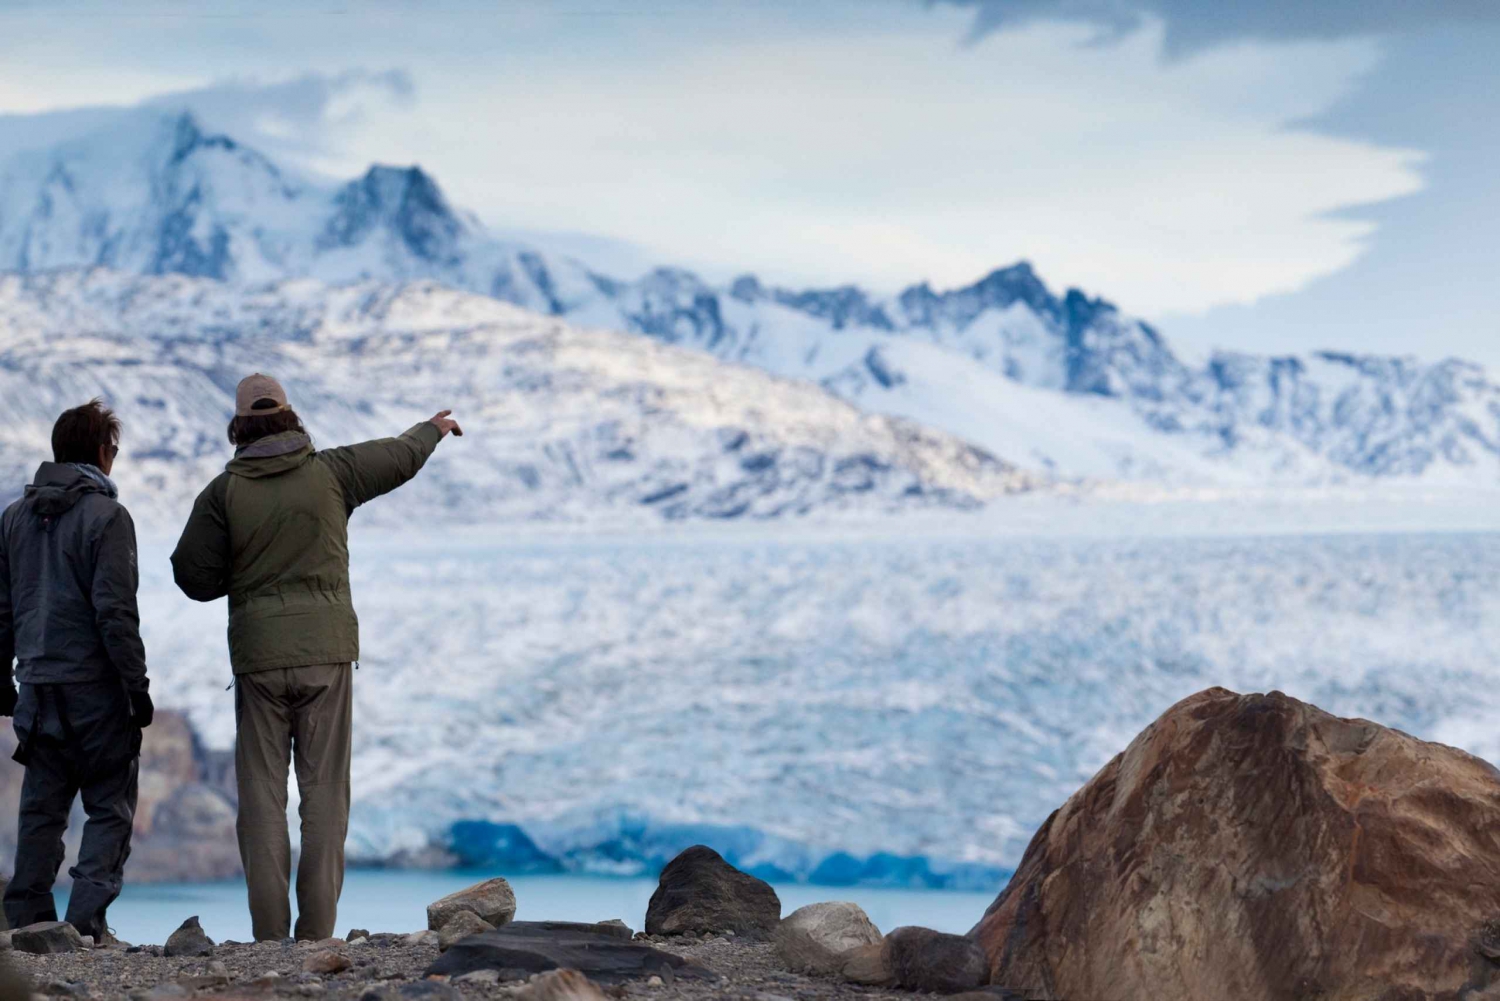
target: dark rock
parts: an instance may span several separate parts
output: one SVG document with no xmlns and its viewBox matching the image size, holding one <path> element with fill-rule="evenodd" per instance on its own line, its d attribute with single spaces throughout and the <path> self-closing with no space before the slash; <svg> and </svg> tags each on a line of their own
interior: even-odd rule
<svg viewBox="0 0 1500 1001">
<path fill-rule="evenodd" d="M 573 969 L 596 981 L 613 984 L 653 976 L 716 980 L 711 971 L 690 964 L 683 958 L 629 941 L 613 933 L 542 932 L 513 925 L 471 936 L 457 943 L 428 968 L 427 973 L 456 976 L 482 969 L 500 970 L 503 979 L 524 980 L 529 974 L 564 968 Z"/>
<path fill-rule="evenodd" d="M 34 954 L 52 954 L 82 951 L 86 947 L 83 939 L 73 926 L 65 922 L 54 921 L 37 923 L 12 931 L 11 943 L 14 950 Z"/>
<path fill-rule="evenodd" d="M 918 927 L 904 927 L 893 930 L 886 938 L 883 946 L 895 986 L 909 990 L 943 994 L 953 994 L 974 990 L 986 982 L 988 975 L 986 956 L 978 944 L 969 938 Z"/>
<path fill-rule="evenodd" d="M 188 919 L 175 931 L 169 936 L 164 949 L 164 955 L 168 957 L 192 957 L 213 955 L 214 943 L 202 929 L 198 915 Z"/>
<path fill-rule="evenodd" d="M 369 990 L 360 996 L 360 1001 L 463 1001 L 462 995 L 458 991 L 444 983 L 425 980 L 416 982 L 398 985 L 389 985 Z"/>
<path fill-rule="evenodd" d="M 353 928 L 346 933 L 345 940 L 352 943 L 356 938 L 370 938 L 370 932 L 365 929 Z"/>
<path fill-rule="evenodd" d="M 695 846 L 681 853 L 663 869 L 658 886 L 648 905 L 645 926 L 648 933 L 669 935 L 697 932 L 716 934 L 724 930 L 757 938 L 767 937 L 773 932 L 781 917 L 781 902 L 770 885 L 731 866 L 716 852 L 705 846 Z"/>
<path fill-rule="evenodd" d="M 1237 1001 L 1315 996 L 1349 1000 L 1486 996 L 1500 990 L 1500 965 L 1483 957 L 1484 929 L 1500 908 L 1500 771 L 1476 757 L 1363 720 L 1337 718 L 1278 692 L 1248 695 L 1212 688 L 1172 706 L 1052 815 L 1033 838 L 1014 877 L 971 934 L 988 952 L 991 983 L 1043 991 L 1049 997 Z"/>
<path fill-rule="evenodd" d="M 634 938 L 635 933 L 621 921 L 615 919 L 610 921 L 593 923 L 566 922 L 562 921 L 512 922 L 505 927 L 511 930 L 529 935 L 598 934 L 608 935 L 628 941 Z"/>
</svg>

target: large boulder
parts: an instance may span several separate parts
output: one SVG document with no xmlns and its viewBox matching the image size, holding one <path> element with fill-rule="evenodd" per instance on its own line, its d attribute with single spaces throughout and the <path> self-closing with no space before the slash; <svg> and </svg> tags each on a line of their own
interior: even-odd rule
<svg viewBox="0 0 1500 1001">
<path fill-rule="evenodd" d="M 663 868 L 658 886 L 649 901 L 645 922 L 645 932 L 655 935 L 672 935 L 688 933 L 714 933 L 727 930 L 749 937 L 765 937 L 773 933 L 781 917 L 781 902 L 770 885 L 733 867 L 712 849 L 700 845 L 685 850 Z"/>
<path fill-rule="evenodd" d="M 987 950 L 992 983 L 1056 998 L 1252 1001 L 1268 998 L 1318 997 L 1334 1001 L 1421 998 L 1500 997 L 1500 940 L 1491 941 L 1500 907 L 1500 771 L 1471 755 L 1363 720 L 1338 718 L 1282 694 L 1240 695 L 1216 687 L 1171 707 L 1046 821 L 1028 847 L 1017 873 L 971 934 Z"/>
<path fill-rule="evenodd" d="M 827 902 L 806 905 L 784 918 L 777 927 L 773 937 L 775 949 L 780 959 L 793 971 L 820 974 L 835 974 L 841 971 L 845 955 L 857 948 L 880 942 L 882 937 L 879 930 L 857 904 L 843 902 Z"/>
<path fill-rule="evenodd" d="M 429 930 L 439 931 L 461 912 L 471 913 L 493 927 L 499 927 L 510 922 L 515 915 L 517 903 L 513 892 L 506 879 L 495 877 L 448 895 L 429 905 L 427 909 L 428 925 Z"/>
<path fill-rule="evenodd" d="M 440 951 L 446 952 L 452 945 L 471 935 L 494 930 L 495 926 L 481 918 L 476 913 L 469 911 L 459 911 L 452 916 L 438 932 Z"/>
</svg>

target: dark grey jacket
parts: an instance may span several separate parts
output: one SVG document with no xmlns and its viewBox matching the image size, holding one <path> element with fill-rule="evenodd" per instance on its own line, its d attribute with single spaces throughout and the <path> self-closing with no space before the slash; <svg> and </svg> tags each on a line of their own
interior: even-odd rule
<svg viewBox="0 0 1500 1001">
<path fill-rule="evenodd" d="M 138 574 L 135 529 L 127 510 L 116 500 L 112 484 L 95 470 L 91 477 L 72 465 L 43 462 L 24 496 L 0 515 L 0 664 L 9 676 L 13 657 L 17 662 L 15 681 L 36 685 L 122 680 L 129 690 L 148 689 L 144 648 L 140 637 L 137 601 Z"/>
</svg>

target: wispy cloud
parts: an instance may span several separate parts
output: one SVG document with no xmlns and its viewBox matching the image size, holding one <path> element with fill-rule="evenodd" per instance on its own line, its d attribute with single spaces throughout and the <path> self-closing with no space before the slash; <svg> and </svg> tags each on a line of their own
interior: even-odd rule
<svg viewBox="0 0 1500 1001">
<path fill-rule="evenodd" d="M 1247 40 L 1268 41 L 1334 40 L 1420 30 L 1452 22 L 1500 22 L 1500 4 L 1486 0 L 1224 0 L 927 0 L 928 6 L 949 5 L 974 10 L 973 37 L 1048 20 L 1090 24 L 1100 31 L 1095 40 L 1117 39 L 1155 20 L 1165 25 L 1165 52 L 1171 55 L 1187 54 L 1220 44 Z"/>
</svg>

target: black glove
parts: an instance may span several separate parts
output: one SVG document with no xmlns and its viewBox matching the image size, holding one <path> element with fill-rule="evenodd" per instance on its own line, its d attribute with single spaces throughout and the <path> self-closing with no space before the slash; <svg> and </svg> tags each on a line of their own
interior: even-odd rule
<svg viewBox="0 0 1500 1001">
<path fill-rule="evenodd" d="M 138 728 L 143 729 L 150 726 L 154 717 L 154 705 L 147 691 L 143 690 L 135 690 L 130 692 L 130 701 L 132 710 L 133 722 Z"/>
<path fill-rule="evenodd" d="M 0 717 L 11 717 L 14 713 L 18 698 L 18 691 L 12 679 L 0 687 Z"/>
</svg>

